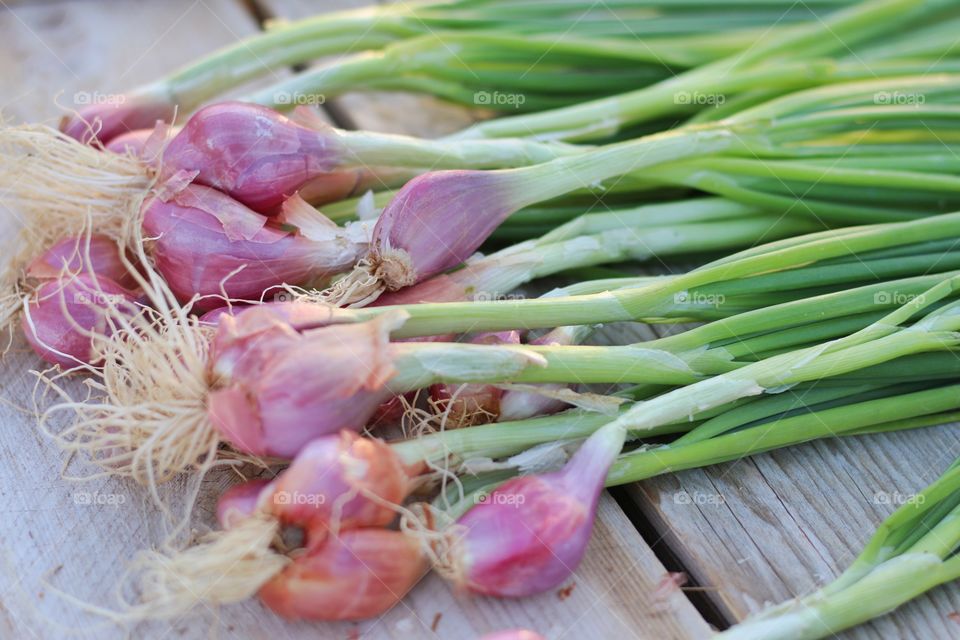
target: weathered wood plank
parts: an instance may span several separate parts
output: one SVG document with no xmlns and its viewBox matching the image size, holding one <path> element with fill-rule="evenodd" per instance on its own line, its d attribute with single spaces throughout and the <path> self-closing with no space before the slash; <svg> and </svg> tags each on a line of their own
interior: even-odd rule
<svg viewBox="0 0 960 640">
<path fill-rule="evenodd" d="M 819 441 L 734 462 L 657 478 L 630 486 L 626 490 L 717 609 L 729 620 L 739 620 L 767 605 L 810 592 L 839 574 L 851 562 L 882 519 L 913 494 L 934 480 L 960 453 L 960 428 L 955 424 L 908 432 Z M 859 639 L 900 638 L 960 638 L 960 626 L 952 615 L 960 609 L 960 585 L 952 583 L 918 599 L 893 614 L 839 636 Z M 645 340 L 674 330 L 665 326 L 623 325 L 607 328 L 598 341 Z"/>
<path fill-rule="evenodd" d="M 0 637 L 37 638 L 63 637 L 68 633 L 83 638 L 125 637 L 120 631 L 57 595 L 56 588 L 88 603 L 117 606 L 114 591 L 125 565 L 138 550 L 151 546 L 164 537 L 166 522 L 141 488 L 124 481 L 101 479 L 77 484 L 60 479 L 63 456 L 49 440 L 37 431 L 33 417 L 24 411 L 32 406 L 33 378 L 28 372 L 42 365 L 19 337 L 0 365 L 0 531 Z M 75 91 L 115 92 L 149 80 L 202 53 L 255 32 L 259 26 L 237 0 L 157 3 L 140 0 L 133 2 L 79 2 L 20 5 L 0 10 L 0 105 L 11 120 L 55 120 L 63 113 L 52 100 L 61 91 L 68 105 Z M 282 637 L 294 637 L 279 620 L 255 607 L 230 615 L 229 624 L 245 638 L 265 632 Z M 206 626 L 150 625 L 143 633 L 158 638 L 171 632 L 188 637 L 206 637 Z M 200 513 L 211 513 L 213 498 L 228 484 L 227 476 L 208 478 Z M 182 481 L 164 488 L 163 495 L 169 500 L 187 490 Z M 3 224 L 0 238 L 10 239 L 9 224 Z M 300 636 L 313 635 L 302 629 Z"/>
</svg>

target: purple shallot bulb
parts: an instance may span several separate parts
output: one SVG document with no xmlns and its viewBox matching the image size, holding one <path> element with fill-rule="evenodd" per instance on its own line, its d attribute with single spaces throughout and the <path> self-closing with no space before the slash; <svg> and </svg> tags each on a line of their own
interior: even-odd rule
<svg viewBox="0 0 960 640">
<path fill-rule="evenodd" d="M 149 241 L 156 267 L 166 280 L 174 294 L 183 302 L 199 295 L 201 309 L 223 304 L 225 298 L 232 300 L 258 300 L 269 289 L 285 284 L 306 284 L 349 269 L 367 247 L 364 228 L 359 223 L 346 228 L 339 227 L 298 199 L 288 207 L 297 210 L 296 214 L 275 222 L 212 188 L 191 184 L 172 195 L 158 195 L 144 204 L 143 233 Z M 300 211 L 305 206 L 310 212 Z"/>
<path fill-rule="evenodd" d="M 592 530 L 599 498 L 608 471 L 623 446 L 625 431 L 618 423 L 610 423 L 589 437 L 562 469 L 551 473 L 523 476 L 507 481 L 488 494 L 480 495 L 477 504 L 459 519 L 453 532 L 451 576 L 457 584 L 477 593 L 503 597 L 523 597 L 543 592 L 556 587 L 566 580 L 577 567 L 586 549 Z"/>
</svg>

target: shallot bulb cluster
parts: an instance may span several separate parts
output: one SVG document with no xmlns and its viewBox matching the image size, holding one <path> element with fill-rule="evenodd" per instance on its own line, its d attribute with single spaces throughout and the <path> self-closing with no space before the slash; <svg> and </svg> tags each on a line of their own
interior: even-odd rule
<svg viewBox="0 0 960 640">
<path fill-rule="evenodd" d="M 314 440 L 273 482 L 252 481 L 229 490 L 218 503 L 218 518 L 223 528 L 237 527 L 259 508 L 285 525 L 302 528 L 306 546 L 293 554 L 289 563 L 259 588 L 259 596 L 268 607 L 288 619 L 349 620 L 378 616 L 393 606 L 421 579 L 427 567 L 417 539 L 384 527 L 397 517 L 393 505 L 401 503 L 409 491 L 412 471 L 405 468 L 387 444 L 346 432 Z"/>
<path fill-rule="evenodd" d="M 94 344 L 97 338 L 108 338 L 114 328 L 108 309 L 129 313 L 137 300 L 135 277 L 130 272 L 130 263 L 124 260 L 115 241 L 102 236 L 67 238 L 53 246 L 31 263 L 26 270 L 27 280 L 37 283 L 25 306 L 21 321 L 25 337 L 35 352 L 46 361 L 67 369 L 96 363 Z"/>
</svg>

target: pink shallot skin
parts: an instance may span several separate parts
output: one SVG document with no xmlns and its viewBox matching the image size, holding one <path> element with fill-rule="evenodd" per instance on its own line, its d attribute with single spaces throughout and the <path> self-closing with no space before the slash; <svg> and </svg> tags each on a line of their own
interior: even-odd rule
<svg viewBox="0 0 960 640">
<path fill-rule="evenodd" d="M 217 523 L 224 529 L 235 528 L 255 512 L 264 492 L 271 485 L 269 480 L 250 480 L 234 486 L 229 489 L 219 498 L 216 508 Z"/>
<path fill-rule="evenodd" d="M 69 237 L 52 246 L 30 263 L 25 272 L 28 278 L 39 282 L 22 316 L 21 323 L 26 339 L 36 353 L 47 362 L 69 368 L 84 364 L 94 364 L 93 345 L 95 335 L 107 336 L 112 330 L 104 312 L 107 306 L 121 309 L 133 307 L 137 297 L 132 290 L 137 281 L 130 271 L 135 265 L 123 258 L 116 242 L 106 236 L 92 235 L 87 237 Z"/>
<path fill-rule="evenodd" d="M 193 115 L 165 149 L 162 166 L 165 177 L 180 173 L 191 176 L 195 182 L 218 189 L 251 208 L 262 213 L 273 213 L 286 199 L 302 189 L 308 190 L 314 198 L 322 187 L 317 181 L 332 180 L 330 188 L 334 193 L 355 188 L 357 175 L 329 175 L 336 171 L 344 156 L 343 148 L 329 132 L 307 127 L 263 106 L 238 102 L 222 102 L 202 108 Z"/>
<path fill-rule="evenodd" d="M 523 476 L 507 481 L 492 492 L 457 521 L 464 531 L 454 542 L 458 564 L 455 574 L 463 587 L 477 593 L 502 597 L 524 597 L 550 590 L 565 581 L 577 567 L 586 549 L 591 533 L 597 505 L 607 472 L 620 450 L 622 439 L 612 438 L 602 429 L 586 441 L 562 470 L 547 474 Z"/>
<path fill-rule="evenodd" d="M 98 277 L 108 279 L 126 288 L 137 287 L 136 277 L 128 270 L 134 267 L 133 263 L 121 256 L 117 242 L 103 235 L 92 235 L 88 237 L 73 237 L 65 238 L 48 249 L 29 264 L 26 270 L 26 277 L 33 279 L 43 280 L 59 278 L 68 273 L 83 274 L 95 273 Z"/>
<path fill-rule="evenodd" d="M 371 251 L 369 258 L 375 273 L 383 283 L 387 291 L 394 291 L 415 284 L 458 265 L 470 257 L 499 225 L 518 208 L 513 201 L 512 192 L 499 171 L 452 170 L 429 173 L 416 177 L 399 190 L 380 215 L 374 228 Z"/>
<path fill-rule="evenodd" d="M 397 319 L 384 316 L 368 323 L 323 327 L 299 333 L 280 316 L 270 319 L 263 309 L 247 322 L 248 311 L 235 316 L 221 315 L 214 341 L 211 360 L 213 387 L 208 396 L 208 414 L 223 438 L 243 452 L 291 458 L 313 439 L 347 429 L 356 431 L 364 426 L 380 404 L 391 395 L 385 384 L 396 374 L 388 337 Z"/>
<path fill-rule="evenodd" d="M 106 151 L 121 154 L 128 154 L 138 157 L 144 156 L 147 152 L 148 144 L 155 133 L 155 129 L 136 129 L 113 138 L 105 147 Z"/>
<path fill-rule="evenodd" d="M 285 283 L 300 284 L 349 269 L 359 257 L 365 245 L 356 243 L 337 233 L 334 225 L 329 238 L 313 240 L 295 230 L 278 228 L 266 217 L 251 210 L 215 189 L 198 185 L 188 185 L 175 194 L 154 197 L 144 205 L 143 236 L 150 239 L 156 267 L 179 300 L 186 301 L 197 295 L 201 297 L 199 308 L 207 309 L 224 304 L 224 297 L 233 300 L 258 300 L 269 289 Z"/>
<path fill-rule="evenodd" d="M 362 528 L 342 531 L 337 535 L 326 536 L 322 543 L 295 557 L 292 562 L 260 589 L 259 596 L 268 607 L 285 618 L 309 620 L 359 620 L 379 616 L 398 603 L 426 572 L 427 565 L 417 540 L 401 532 L 377 528 Z"/>
<path fill-rule="evenodd" d="M 282 522 L 302 526 L 312 532 L 322 532 L 333 526 L 339 530 L 366 527 L 386 526 L 395 519 L 397 512 L 391 505 L 400 505 L 411 490 L 410 476 L 399 458 L 390 446 L 378 439 L 364 438 L 350 431 L 342 431 L 338 434 L 321 437 L 306 445 L 297 455 L 289 467 L 278 476 L 272 488 L 270 511 Z"/>
<path fill-rule="evenodd" d="M 104 309 L 109 305 L 122 309 L 126 307 L 132 308 L 137 297 L 125 288 L 105 277 L 94 277 L 85 273 L 78 273 L 44 281 L 38 286 L 26 308 L 21 320 L 22 329 L 28 342 L 35 352 L 45 361 L 69 369 L 82 364 L 96 364 L 93 349 L 96 334 L 107 338 L 113 329 L 105 317 Z"/>
<path fill-rule="evenodd" d="M 169 100 L 155 97 L 127 94 L 108 96 L 112 99 L 102 101 L 79 110 L 78 114 L 64 117 L 60 124 L 60 130 L 69 136 L 85 144 L 92 144 L 96 142 L 106 145 L 118 137 L 134 130 L 151 129 L 158 121 L 167 122 L 171 121 L 175 111 L 174 106 Z"/>
</svg>

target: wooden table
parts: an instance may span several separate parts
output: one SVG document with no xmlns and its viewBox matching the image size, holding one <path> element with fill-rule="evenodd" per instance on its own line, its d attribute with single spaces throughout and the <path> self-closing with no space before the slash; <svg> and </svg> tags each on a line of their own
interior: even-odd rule
<svg viewBox="0 0 960 640">
<path fill-rule="evenodd" d="M 565 588 L 533 599 L 506 601 L 457 594 L 435 576 L 428 577 L 398 606 L 380 619 L 354 624 L 287 623 L 270 614 L 255 600 L 222 609 L 216 622 L 210 614 L 168 624 L 141 625 L 131 635 L 148 638 L 202 638 L 214 630 L 223 638 L 474 638 L 494 630 L 521 626 L 536 630 L 550 639 L 620 638 L 671 639 L 708 637 L 713 626 L 726 626 L 764 605 L 810 591 L 847 565 L 880 520 L 894 508 L 897 497 L 911 494 L 936 478 L 960 452 L 960 439 L 955 425 L 907 433 L 824 441 L 700 470 L 681 473 L 617 490 L 603 499 L 598 523 L 585 561 Z M 36 428 L 29 412 L 34 378 L 27 373 L 41 364 L 18 338 L 0 368 L 0 619 L 0 638 L 111 638 L 125 635 L 61 595 L 100 605 L 116 604 L 113 591 L 125 564 L 136 551 L 163 539 L 165 522 L 138 485 L 102 478 L 73 483 L 60 478 L 64 457 Z M 265 18 L 301 16 L 362 3 L 345 0 L 169 0 L 107 0 L 23 2 L 0 2 L 0 107 L 11 120 L 55 120 L 61 113 L 53 101 L 59 94 L 66 105 L 75 91 L 119 91 L 147 80 L 202 53 L 256 32 Z M 338 125 L 432 136 L 455 130 L 471 120 L 470 112 L 428 99 L 392 94 L 347 96 L 327 105 L 327 113 Z M 844 635 L 850 638 L 960 638 L 960 585 L 950 585 L 921 598 L 884 619 Z M 211 527 L 214 498 L 233 480 L 226 473 L 205 478 L 196 524 Z M 607 331 L 605 338 L 653 335 L 647 327 L 621 326 Z M 685 572 L 690 579 L 682 590 L 670 589 L 670 572 Z M 187 489 L 183 481 L 164 487 L 170 496 Z M 288 71 L 273 69 L 274 78 Z"/>
</svg>

